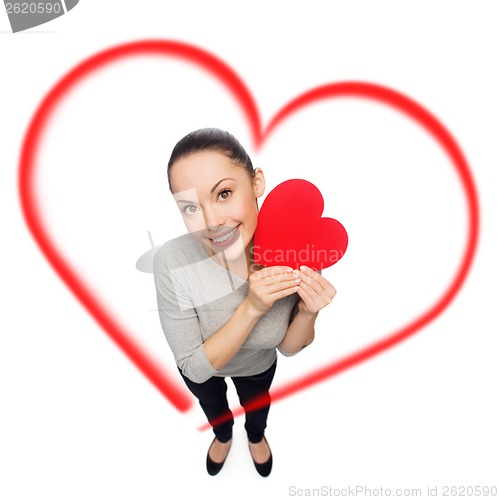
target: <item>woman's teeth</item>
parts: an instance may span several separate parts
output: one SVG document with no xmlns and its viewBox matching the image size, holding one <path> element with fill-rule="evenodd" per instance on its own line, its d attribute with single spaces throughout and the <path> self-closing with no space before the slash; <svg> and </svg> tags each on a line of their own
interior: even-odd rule
<svg viewBox="0 0 499 500">
<path fill-rule="evenodd" d="M 237 228 L 236 226 L 234 229 L 225 235 L 217 239 L 213 239 L 213 242 L 217 243 L 221 243 L 227 240 L 233 236 Z"/>
</svg>

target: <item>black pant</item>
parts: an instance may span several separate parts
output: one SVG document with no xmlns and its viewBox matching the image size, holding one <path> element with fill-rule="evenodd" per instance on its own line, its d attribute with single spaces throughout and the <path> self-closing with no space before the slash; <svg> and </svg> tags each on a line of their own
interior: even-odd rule
<svg viewBox="0 0 499 500">
<path fill-rule="evenodd" d="M 241 406 L 246 409 L 246 415 L 245 428 L 250 442 L 255 443 L 260 442 L 263 437 L 270 406 L 270 400 L 269 389 L 275 374 L 277 359 L 269 369 L 259 374 L 252 376 L 231 377 L 236 389 Z M 183 379 L 189 389 L 199 401 L 200 405 L 212 426 L 214 434 L 220 442 L 228 442 L 232 436 L 232 429 L 234 422 L 233 415 L 229 408 L 226 395 L 227 387 L 224 377 L 212 377 L 203 383 L 195 383 L 183 375 L 179 368 Z M 248 411 L 245 407 L 255 398 L 264 395 L 268 398 L 269 404 L 256 410 Z M 213 420 L 226 415 L 231 416 L 227 421 L 213 425 Z"/>
</svg>

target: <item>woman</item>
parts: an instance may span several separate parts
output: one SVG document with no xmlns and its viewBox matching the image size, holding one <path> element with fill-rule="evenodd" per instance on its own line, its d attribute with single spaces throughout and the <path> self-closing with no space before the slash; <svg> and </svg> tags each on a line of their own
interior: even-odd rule
<svg viewBox="0 0 499 500">
<path fill-rule="evenodd" d="M 243 147 L 230 133 L 217 129 L 201 129 L 186 135 L 174 148 L 167 168 L 169 185 L 188 230 L 187 234 L 168 242 L 159 249 L 154 258 L 154 273 L 161 324 L 181 375 L 190 391 L 195 395 L 213 428 L 215 436 L 208 451 L 206 461 L 208 473 L 214 475 L 221 471 L 231 445 L 233 420 L 227 401 L 225 377 L 231 377 L 243 408 L 257 396 L 267 395 L 275 373 L 277 358 L 276 349 L 286 356 L 294 355 L 314 340 L 314 326 L 319 310 L 331 302 L 336 292 L 333 286 L 319 273 L 305 267 L 294 269 L 284 266 L 261 267 L 253 262 L 253 240 L 258 218 L 258 199 L 264 193 L 265 179 L 262 169 L 255 168 Z M 269 476 L 272 466 L 272 453 L 264 435 L 270 403 L 268 396 L 269 405 L 246 413 L 245 428 L 254 465 L 260 475 Z M 217 423 L 224 414 L 229 417 Z"/>
</svg>

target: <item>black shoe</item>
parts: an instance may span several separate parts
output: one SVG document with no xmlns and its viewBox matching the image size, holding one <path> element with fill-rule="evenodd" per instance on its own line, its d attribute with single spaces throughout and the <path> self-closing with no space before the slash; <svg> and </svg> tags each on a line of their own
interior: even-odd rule
<svg viewBox="0 0 499 500">
<path fill-rule="evenodd" d="M 213 444 L 217 438 L 215 437 L 212 442 L 209 449 L 207 454 L 206 461 L 207 472 L 212 476 L 218 474 L 223 467 L 224 464 L 230 450 L 230 444 L 226 457 L 223 462 L 219 463 L 214 461 L 210 458 L 209 453 Z"/>
<path fill-rule="evenodd" d="M 263 438 L 266 442 L 269 448 L 270 454 L 269 459 L 264 463 L 257 463 L 253 458 L 253 462 L 256 469 L 259 474 L 264 477 L 267 477 L 270 473 L 272 469 L 273 461 L 272 454 L 268 442 L 264 436 Z M 250 449 L 250 454 L 251 452 L 251 447 Z"/>
</svg>

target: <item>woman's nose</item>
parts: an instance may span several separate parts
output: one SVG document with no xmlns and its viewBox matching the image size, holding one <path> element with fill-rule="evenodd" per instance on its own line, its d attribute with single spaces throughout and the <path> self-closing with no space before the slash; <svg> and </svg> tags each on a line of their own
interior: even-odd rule
<svg viewBox="0 0 499 500">
<path fill-rule="evenodd" d="M 210 207 L 203 210 L 203 215 L 206 227 L 210 230 L 215 230 L 219 227 L 223 225 L 225 221 L 225 219 L 222 214 L 221 214 L 215 209 Z"/>
</svg>

